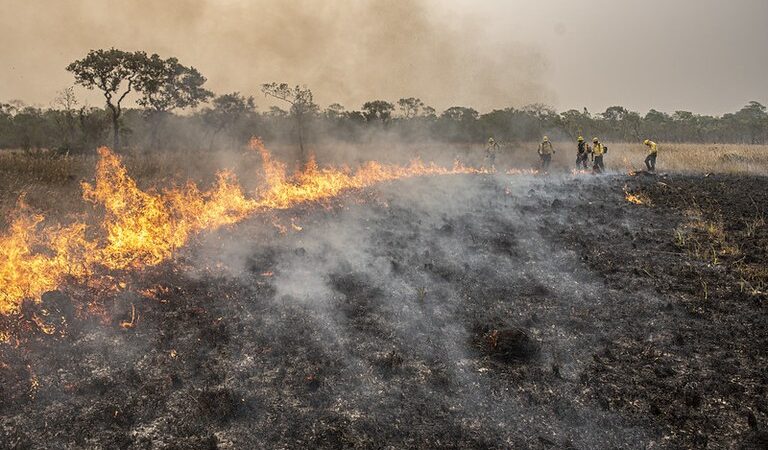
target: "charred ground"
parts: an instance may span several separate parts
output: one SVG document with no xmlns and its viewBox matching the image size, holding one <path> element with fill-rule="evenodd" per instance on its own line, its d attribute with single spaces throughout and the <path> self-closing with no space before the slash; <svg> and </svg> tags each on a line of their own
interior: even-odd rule
<svg viewBox="0 0 768 450">
<path fill-rule="evenodd" d="M 386 185 L 336 201 L 255 219 L 202 239 L 172 262 L 130 277 L 122 293 L 97 292 L 74 285 L 23 307 L 21 316 L 4 318 L 4 327 L 24 331 L 25 341 L 0 345 L 0 446 L 13 448 L 78 447 L 142 448 L 405 447 L 635 448 L 660 447 L 758 447 L 766 445 L 766 281 L 764 264 L 768 235 L 760 206 L 768 204 L 768 178 L 719 176 L 626 177 L 617 175 L 574 179 L 476 176 L 421 178 Z M 42 317 L 63 332 L 47 335 L 28 324 L 31 317 Z M 294 215 L 303 229 L 280 235 L 271 222 L 289 223 Z M 624 191 L 644 194 L 651 205 L 634 205 L 624 200 Z M 81 305 L 96 302 L 103 314 L 86 313 Z"/>
</svg>

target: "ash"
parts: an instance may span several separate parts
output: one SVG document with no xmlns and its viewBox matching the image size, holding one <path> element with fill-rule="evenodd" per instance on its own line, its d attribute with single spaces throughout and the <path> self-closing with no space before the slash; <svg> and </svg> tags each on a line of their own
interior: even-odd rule
<svg viewBox="0 0 768 450">
<path fill-rule="evenodd" d="M 311 205 L 257 217 L 229 229 L 204 236 L 169 263 L 133 276 L 120 293 L 97 292 L 73 285 L 45 296 L 42 303 L 24 305 L 21 321 L 43 307 L 63 332 L 31 334 L 23 343 L 0 345 L 0 448 L 404 448 L 636 448 L 758 446 L 766 444 L 766 302 L 736 291 L 733 272 L 708 266 L 673 247 L 673 229 L 683 221 L 682 202 L 691 195 L 710 195 L 716 180 L 679 176 L 660 185 L 653 179 L 631 179 L 632 188 L 646 190 L 655 207 L 634 206 L 624 200 L 625 177 L 461 176 L 417 178 L 383 185 L 320 205 Z M 745 181 L 725 177 L 718 195 L 733 195 Z M 82 313 L 82 302 L 100 305 L 107 320 Z M 764 178 L 750 178 L 757 192 L 768 192 Z M 702 280 L 710 285 L 705 301 L 698 297 Z M 724 199 L 721 206 L 738 209 L 741 203 Z"/>
</svg>

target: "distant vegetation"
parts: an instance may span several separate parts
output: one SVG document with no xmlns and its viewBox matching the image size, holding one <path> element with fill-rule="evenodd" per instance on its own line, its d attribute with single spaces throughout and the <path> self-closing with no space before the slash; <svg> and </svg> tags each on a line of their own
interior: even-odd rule
<svg viewBox="0 0 768 450">
<path fill-rule="evenodd" d="M 380 132 L 410 141 L 428 140 L 450 143 L 480 142 L 492 136 L 503 142 L 537 141 L 544 133 L 558 139 L 599 136 L 606 141 L 637 142 L 647 137 L 665 142 L 763 144 L 768 143 L 768 114 L 765 106 L 753 100 L 738 111 L 717 117 L 679 111 L 669 114 L 652 109 L 643 115 L 620 106 L 612 106 L 600 114 L 577 109 L 560 112 L 541 104 L 495 110 L 483 115 L 471 107 L 453 106 L 440 113 L 417 98 L 404 98 L 396 101 L 374 100 L 365 102 L 359 110 L 348 110 L 337 102 L 322 110 L 314 102 L 310 88 L 279 83 L 265 83 L 260 91 L 267 97 L 279 100 L 287 109 L 274 106 L 259 111 L 254 97 L 236 92 L 216 95 L 203 87 L 207 79 L 194 68 L 182 65 L 176 58 L 163 59 L 156 55 L 112 49 L 92 51 L 65 69 L 73 73 L 76 84 L 102 92 L 106 101 L 103 108 L 81 105 L 72 87 L 64 89 L 47 108 L 24 105 L 20 100 L 0 104 L 0 148 L 23 149 L 46 149 L 74 153 L 90 150 L 99 145 L 147 150 L 158 149 L 177 150 L 240 146 L 255 134 L 267 139 L 294 143 L 301 148 L 300 157 L 306 158 L 305 146 L 314 140 L 363 141 Z M 139 107 L 125 108 L 127 100 Z"/>
</svg>

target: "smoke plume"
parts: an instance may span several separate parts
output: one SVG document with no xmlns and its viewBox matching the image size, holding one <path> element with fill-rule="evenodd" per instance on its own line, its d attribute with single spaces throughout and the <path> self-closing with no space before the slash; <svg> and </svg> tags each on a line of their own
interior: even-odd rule
<svg viewBox="0 0 768 450">
<path fill-rule="evenodd" d="M 68 63 L 83 56 L 89 49 L 114 47 L 129 50 L 139 49 L 165 56 L 176 56 L 185 64 L 195 66 L 209 78 L 209 87 L 219 93 L 235 91 L 256 95 L 262 82 L 277 81 L 306 85 L 314 91 L 321 106 L 338 101 L 349 109 L 359 108 L 364 101 L 380 98 L 393 101 L 403 97 L 418 97 L 438 109 L 465 104 L 482 110 L 549 100 L 549 92 L 539 83 L 546 63 L 536 51 L 520 43 L 493 38 L 481 25 L 464 22 L 457 12 L 443 12 L 446 8 L 429 0 L 408 0 L 395 2 L 357 1 L 316 2 L 307 0 L 275 1 L 262 0 L 250 1 L 177 0 L 162 2 L 143 0 L 128 2 L 89 0 L 53 3 L 40 1 L 5 0 L 6 8 L 14 13 L 0 18 L 5 40 L 0 56 L 10 70 L 0 75 L 0 98 L 47 104 L 56 91 L 72 83 L 71 75 L 63 70 Z M 96 93 L 87 97 L 92 104 L 100 104 L 102 100 Z"/>
</svg>

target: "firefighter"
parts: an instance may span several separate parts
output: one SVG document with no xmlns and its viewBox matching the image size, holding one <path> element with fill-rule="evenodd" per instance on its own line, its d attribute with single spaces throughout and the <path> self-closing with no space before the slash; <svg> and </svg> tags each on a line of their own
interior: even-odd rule
<svg viewBox="0 0 768 450">
<path fill-rule="evenodd" d="M 586 169 L 588 164 L 587 162 L 588 158 L 588 153 L 590 152 L 590 148 L 582 136 L 579 136 L 577 140 L 577 149 L 576 168 L 579 169 L 581 168 Z"/>
<path fill-rule="evenodd" d="M 655 168 L 658 149 L 658 145 L 654 142 L 648 139 L 646 139 L 643 144 L 649 147 L 649 153 L 644 161 L 648 171 L 655 172 Z"/>
<path fill-rule="evenodd" d="M 486 156 L 486 161 L 488 165 L 491 170 L 495 170 L 495 162 L 496 154 L 500 148 L 499 144 L 495 141 L 493 137 L 489 137 L 487 145 L 485 150 Z"/>
<path fill-rule="evenodd" d="M 605 170 L 603 158 L 607 150 L 607 148 L 601 143 L 597 137 L 593 137 L 592 153 L 593 169 L 595 173 L 600 173 Z"/>
<path fill-rule="evenodd" d="M 551 161 L 552 155 L 556 152 L 553 148 L 552 144 L 547 136 L 544 136 L 542 142 L 539 144 L 538 151 L 541 161 L 541 167 L 544 172 L 547 173 Z"/>
</svg>

